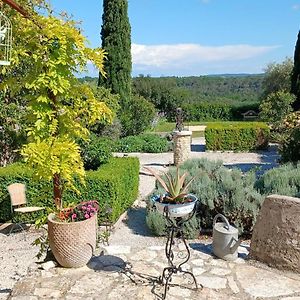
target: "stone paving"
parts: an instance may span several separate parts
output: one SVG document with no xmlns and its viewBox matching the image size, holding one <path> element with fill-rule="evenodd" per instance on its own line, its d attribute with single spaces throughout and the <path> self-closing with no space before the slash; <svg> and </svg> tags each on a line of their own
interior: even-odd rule
<svg viewBox="0 0 300 300">
<path fill-rule="evenodd" d="M 136 247 L 111 245 L 102 248 L 102 254 L 94 257 L 86 267 L 75 269 L 53 268 L 49 270 L 35 269 L 24 279 L 16 284 L 9 300 L 66 299 L 100 299 L 123 299 L 160 299 L 164 289 L 159 282 L 159 277 L 167 263 L 163 246 Z M 200 299 L 222 299 L 226 300 L 251 299 L 269 299 L 300 300 L 300 278 L 299 274 L 280 272 L 262 265 L 258 265 L 253 262 L 245 260 L 248 250 L 246 245 L 239 248 L 240 257 L 234 262 L 228 262 L 211 256 L 211 244 L 196 243 L 190 243 L 191 258 L 189 262 L 183 266 L 185 270 L 192 271 L 196 278 L 199 287 L 196 291 L 194 286 L 189 283 L 189 276 L 184 277 L 179 273 L 173 276 L 172 283 L 167 293 L 167 299 L 189 299 L 193 300 Z M 183 250 L 179 242 L 176 248 L 175 257 Z M 178 257 L 177 262 L 181 262 Z"/>
</svg>

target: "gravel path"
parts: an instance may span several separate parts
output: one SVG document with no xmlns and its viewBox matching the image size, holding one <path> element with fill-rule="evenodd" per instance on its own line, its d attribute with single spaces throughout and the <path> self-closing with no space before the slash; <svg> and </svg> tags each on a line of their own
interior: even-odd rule
<svg viewBox="0 0 300 300">
<path fill-rule="evenodd" d="M 173 162 L 173 153 L 151 154 L 132 153 L 128 156 L 135 156 L 139 157 L 141 165 L 140 184 L 140 195 L 134 206 L 128 210 L 127 215 L 116 224 L 115 229 L 110 238 L 110 245 L 121 245 L 135 247 L 141 247 L 157 245 L 164 245 L 164 240 L 159 238 L 153 237 L 145 225 L 145 202 L 141 200 L 154 189 L 154 178 L 143 173 L 142 167 L 146 165 L 161 170 L 167 170 L 167 165 Z M 16 233 L 9 236 L 6 235 L 6 230 L 0 227 L 0 265 L 1 269 L 0 278 L 0 300 L 6 299 L 16 281 L 25 276 L 30 265 L 37 261 L 35 256 L 39 248 L 30 245 L 38 235 L 35 231 L 26 232 L 26 241 L 23 233 Z M 203 157 L 215 160 L 219 159 L 223 160 L 225 165 L 236 167 L 240 167 L 244 172 L 255 166 L 261 166 L 263 170 L 274 167 L 277 163 L 278 156 L 275 146 L 271 146 L 269 150 L 254 153 L 210 152 L 205 152 L 204 138 L 193 139 L 192 152 L 192 158 L 199 158 Z M 123 154 L 118 155 L 123 157 Z"/>
</svg>

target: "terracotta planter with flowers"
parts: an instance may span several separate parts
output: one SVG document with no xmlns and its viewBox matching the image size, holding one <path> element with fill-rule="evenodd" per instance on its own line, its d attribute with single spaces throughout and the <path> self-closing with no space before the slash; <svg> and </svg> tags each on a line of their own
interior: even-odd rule
<svg viewBox="0 0 300 300">
<path fill-rule="evenodd" d="M 64 267 L 73 268 L 85 266 L 91 258 L 96 247 L 97 229 L 97 217 L 98 205 L 96 201 L 89 201 L 87 202 L 81 203 L 77 206 L 73 208 L 69 208 L 61 211 L 57 214 L 50 214 L 48 217 L 48 234 L 49 244 L 54 256 L 59 264 Z"/>
</svg>

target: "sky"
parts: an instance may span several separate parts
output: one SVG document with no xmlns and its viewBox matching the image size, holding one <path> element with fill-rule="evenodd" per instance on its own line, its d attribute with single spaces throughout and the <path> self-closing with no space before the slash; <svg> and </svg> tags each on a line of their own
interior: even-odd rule
<svg viewBox="0 0 300 300">
<path fill-rule="evenodd" d="M 217 74 L 262 73 L 268 64 L 273 62 L 280 63 L 287 57 L 293 57 L 298 32 L 300 28 L 300 0 L 128 0 L 128 13 L 131 26 L 132 58 L 133 76 L 143 75 L 160 76 L 193 76 Z M 58 12 L 63 10 L 73 15 L 75 20 L 83 21 L 81 25 L 92 47 L 101 47 L 100 31 L 102 22 L 102 0 L 52 0 L 53 8 Z M 88 76 L 97 76 L 97 71 L 90 65 Z"/>
</svg>

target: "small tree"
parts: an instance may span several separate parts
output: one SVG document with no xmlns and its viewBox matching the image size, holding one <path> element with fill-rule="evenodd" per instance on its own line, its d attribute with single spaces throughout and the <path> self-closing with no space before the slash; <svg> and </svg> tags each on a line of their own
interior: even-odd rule
<svg viewBox="0 0 300 300">
<path fill-rule="evenodd" d="M 291 58 L 287 58 L 281 63 L 272 63 L 267 66 L 265 70 L 265 76 L 262 85 L 263 93 L 262 98 L 266 98 L 269 94 L 274 93 L 279 91 L 290 92 L 290 89 L 291 75 L 293 67 L 293 63 Z"/>
<path fill-rule="evenodd" d="M 31 12 L 29 20 L 15 14 L 13 21 L 18 25 L 14 26 L 15 45 L 12 58 L 12 68 L 3 68 L 2 73 L 6 75 L 6 80 L 1 84 L 4 89 L 23 90 L 24 96 L 28 102 L 28 116 L 31 125 L 27 129 L 29 143 L 23 147 L 22 153 L 28 164 L 34 168 L 37 176 L 53 182 L 54 201 L 57 208 L 62 208 L 62 193 L 65 188 L 72 188 L 76 190 L 73 180 L 77 177 L 83 182 L 85 173 L 80 155 L 80 149 L 76 142 L 78 138 L 87 139 L 89 133 L 87 126 L 99 120 L 103 122 L 110 122 L 112 118 L 111 110 L 102 102 L 96 100 L 90 88 L 86 85 L 80 84 L 75 74 L 85 70 L 87 62 L 91 61 L 99 68 L 103 75 L 103 61 L 105 57 L 104 51 L 100 49 L 93 50 L 85 46 L 85 40 L 75 22 L 69 19 L 59 19 L 52 16 L 46 16 Z M 19 72 L 20 68 L 27 72 Z"/>
<path fill-rule="evenodd" d="M 279 91 L 269 94 L 266 99 L 263 100 L 260 106 L 260 118 L 265 121 L 273 123 L 280 121 L 289 113 L 293 110 L 291 105 L 295 100 L 295 96 L 287 92 L 281 91 Z"/>
</svg>

